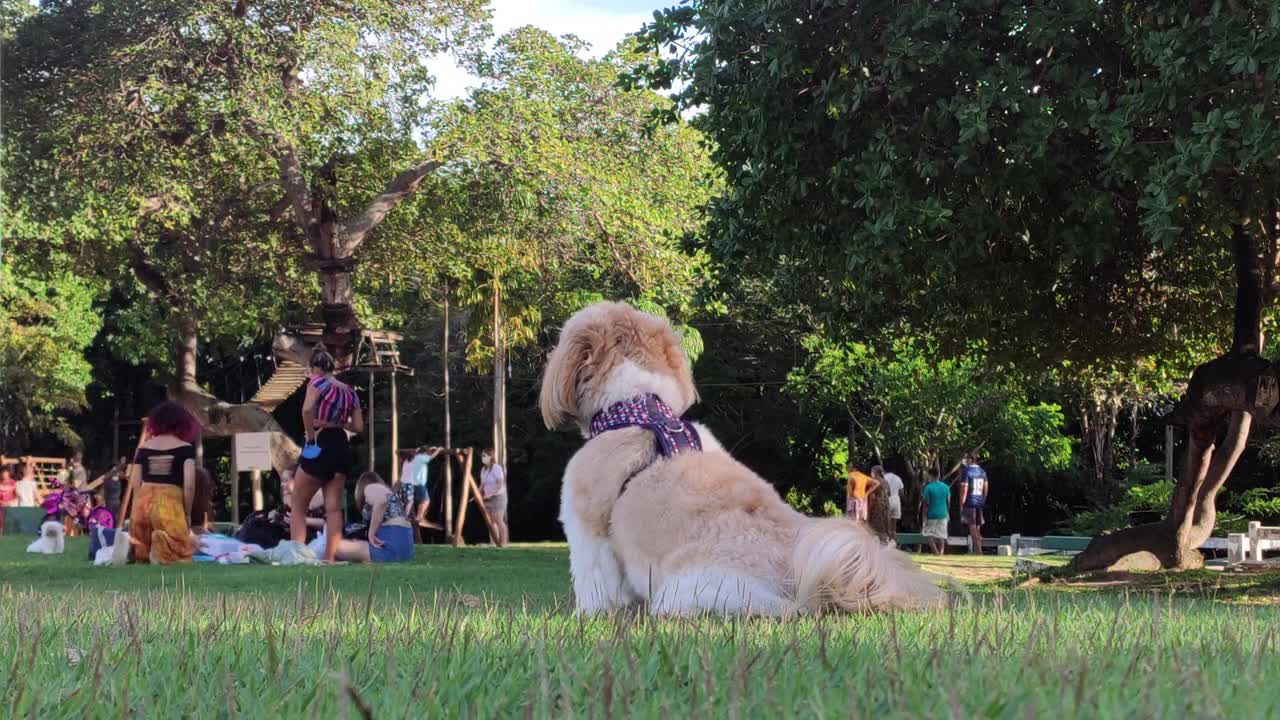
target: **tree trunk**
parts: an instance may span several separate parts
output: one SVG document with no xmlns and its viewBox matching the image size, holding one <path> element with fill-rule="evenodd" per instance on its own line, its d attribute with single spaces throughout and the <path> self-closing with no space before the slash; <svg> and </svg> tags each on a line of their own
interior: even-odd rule
<svg viewBox="0 0 1280 720">
<path fill-rule="evenodd" d="M 500 284 L 495 275 L 493 295 L 493 319 L 494 355 L 493 378 L 494 387 L 493 406 L 493 446 L 495 462 L 506 468 L 505 437 L 505 349 L 503 343 L 502 325 L 500 307 Z"/>
<path fill-rule="evenodd" d="M 1276 262 L 1274 247 L 1263 259 L 1259 243 L 1240 225 L 1233 227 L 1232 246 L 1238 280 L 1232 351 L 1195 369 L 1186 394 L 1170 418 L 1172 424 L 1185 425 L 1188 436 L 1186 458 L 1171 498 L 1168 516 L 1161 522 L 1129 528 L 1095 538 L 1071 565 L 1080 572 L 1123 566 L 1146 569 L 1188 569 L 1202 566 L 1203 560 L 1198 548 L 1211 535 L 1216 519 L 1216 496 L 1229 476 L 1245 446 L 1255 417 L 1267 422 L 1277 408 L 1280 391 L 1277 369 L 1259 355 L 1262 348 L 1261 318 L 1266 299 L 1263 270 Z"/>
<path fill-rule="evenodd" d="M 1109 502 L 1108 490 L 1115 473 L 1115 450 L 1114 441 L 1119 413 L 1119 402 L 1109 397 L 1095 397 L 1081 408 L 1082 456 L 1090 493 L 1097 502 Z"/>
<path fill-rule="evenodd" d="M 912 531 L 917 531 L 921 529 L 919 520 L 920 516 L 919 510 L 923 486 L 923 479 L 919 467 L 909 460 L 906 460 L 904 466 L 905 475 L 902 496 L 902 512 L 903 528 Z"/>
<path fill-rule="evenodd" d="M 452 471 L 452 445 L 449 364 L 449 284 L 446 280 L 443 303 L 442 359 L 443 379 L 444 424 L 445 445 L 447 461 L 445 467 L 444 506 L 445 531 L 446 539 L 450 538 L 452 531 L 453 512 L 452 491 L 453 480 Z"/>
<path fill-rule="evenodd" d="M 176 377 L 167 390 L 170 398 L 187 408 L 200 422 L 205 436 L 228 437 L 241 432 L 271 432 L 272 465 L 278 473 L 297 460 L 300 449 L 283 430 L 270 413 L 253 403 L 232 404 L 219 400 L 199 386 L 196 379 L 198 342 L 194 323 L 183 323 L 180 329 L 180 339 L 176 346 L 174 354 Z"/>
</svg>

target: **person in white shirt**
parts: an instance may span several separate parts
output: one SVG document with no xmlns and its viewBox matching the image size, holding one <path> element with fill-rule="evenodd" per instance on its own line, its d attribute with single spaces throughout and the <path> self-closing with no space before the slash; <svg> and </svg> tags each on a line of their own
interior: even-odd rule
<svg viewBox="0 0 1280 720">
<path fill-rule="evenodd" d="M 882 466 L 878 465 L 872 468 L 872 476 L 887 488 L 889 495 L 889 510 L 891 521 L 890 531 L 895 543 L 898 524 L 902 517 L 901 494 L 904 484 L 900 476 L 891 472 L 885 472 Z"/>
<path fill-rule="evenodd" d="M 39 503 L 38 490 L 38 486 L 36 481 L 33 476 L 24 475 L 21 480 L 17 481 L 15 486 L 17 498 L 17 507 L 37 507 Z"/>
<path fill-rule="evenodd" d="M 482 451 L 481 492 L 486 509 L 495 526 L 498 535 L 492 541 L 499 546 L 505 546 L 509 539 L 509 531 L 507 521 L 507 511 L 508 501 L 505 469 L 497 463 L 492 448 L 487 448 Z"/>
</svg>

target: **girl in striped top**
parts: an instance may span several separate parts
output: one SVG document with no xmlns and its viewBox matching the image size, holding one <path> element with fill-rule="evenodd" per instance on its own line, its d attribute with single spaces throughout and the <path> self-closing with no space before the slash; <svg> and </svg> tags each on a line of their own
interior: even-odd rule
<svg viewBox="0 0 1280 720">
<path fill-rule="evenodd" d="M 326 515 L 326 547 L 324 560 L 333 563 L 342 534 L 343 519 L 341 510 L 342 494 L 352 466 L 352 453 L 348 433 L 363 432 L 364 423 L 359 400 L 354 390 L 334 376 L 335 360 L 322 346 L 317 346 L 310 363 L 312 378 L 308 385 L 302 409 L 302 417 L 308 444 L 316 447 L 304 453 L 294 478 L 294 496 L 311 498 L 317 490 L 323 489 Z M 305 543 L 307 527 L 304 512 L 291 513 L 291 540 Z"/>
</svg>

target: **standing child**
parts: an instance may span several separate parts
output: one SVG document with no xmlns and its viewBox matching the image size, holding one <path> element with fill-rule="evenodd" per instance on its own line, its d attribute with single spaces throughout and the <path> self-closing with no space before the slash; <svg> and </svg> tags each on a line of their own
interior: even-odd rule
<svg viewBox="0 0 1280 720">
<path fill-rule="evenodd" d="M 20 507 L 37 507 L 40 501 L 38 489 L 38 485 L 33 475 L 29 475 L 23 474 L 21 479 L 15 483 L 15 488 L 17 496 L 17 505 Z M 18 471 L 16 465 L 10 469 L 11 473 L 16 475 Z"/>
</svg>

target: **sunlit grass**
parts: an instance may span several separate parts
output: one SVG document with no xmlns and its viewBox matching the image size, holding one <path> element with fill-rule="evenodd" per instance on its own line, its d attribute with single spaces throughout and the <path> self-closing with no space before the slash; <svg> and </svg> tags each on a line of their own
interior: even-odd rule
<svg viewBox="0 0 1280 720">
<path fill-rule="evenodd" d="M 565 548 L 529 547 L 511 550 L 428 548 L 408 567 L 301 569 L 256 567 L 83 569 L 80 557 L 30 558 L 15 555 L 7 539 L 0 548 L 0 659 L 1 715 L 11 717 L 647 717 L 667 719 L 693 717 L 1011 717 L 1275 717 L 1280 714 L 1279 611 L 1275 606 L 1239 606 L 1157 592 L 1146 595 L 990 587 L 941 611 L 786 620 L 656 620 L 631 614 L 584 620 L 568 611 Z M 71 587 L 56 577 L 64 572 L 78 575 Z"/>
</svg>

